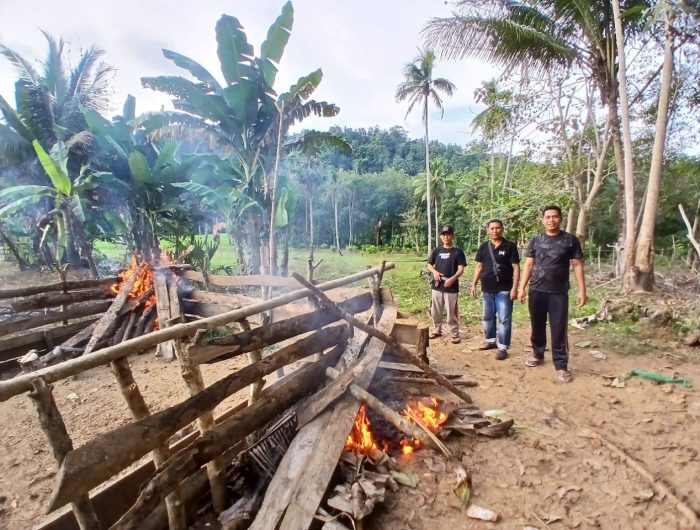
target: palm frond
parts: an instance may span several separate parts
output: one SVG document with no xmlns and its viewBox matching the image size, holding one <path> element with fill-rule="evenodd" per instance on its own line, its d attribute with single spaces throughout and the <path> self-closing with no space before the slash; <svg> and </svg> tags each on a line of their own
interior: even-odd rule
<svg viewBox="0 0 700 530">
<path fill-rule="evenodd" d="M 43 30 L 41 30 L 48 42 L 48 51 L 47 56 L 43 64 L 43 84 L 50 93 L 54 95 L 55 104 L 60 107 L 64 102 L 67 90 L 67 86 L 66 73 L 64 68 L 62 54 L 63 56 L 64 43 L 63 39 L 55 40 L 50 34 Z"/>
<path fill-rule="evenodd" d="M 41 83 L 41 78 L 30 62 L 25 59 L 19 54 L 13 50 L 1 44 L 0 45 L 0 51 L 15 67 L 18 71 L 20 79 L 28 83 L 37 84 Z"/>
<path fill-rule="evenodd" d="M 0 154 L 3 160 L 2 163 L 18 163 L 25 160 L 33 158 L 34 151 L 30 143 L 14 129 L 4 124 L 0 123 Z"/>
</svg>

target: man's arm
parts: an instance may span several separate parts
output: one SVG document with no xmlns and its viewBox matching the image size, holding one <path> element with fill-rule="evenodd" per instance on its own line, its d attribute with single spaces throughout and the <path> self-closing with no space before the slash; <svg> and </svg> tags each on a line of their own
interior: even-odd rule
<svg viewBox="0 0 700 530">
<path fill-rule="evenodd" d="M 518 285 L 520 276 L 520 262 L 512 263 L 513 271 L 513 284 L 512 288 L 510 292 L 510 300 L 516 300 L 517 296 Z"/>
<path fill-rule="evenodd" d="M 429 261 L 427 264 L 427 270 L 432 274 L 434 281 L 440 283 L 443 279 L 443 277 L 441 273 L 436 269 L 434 267 Z"/>
<path fill-rule="evenodd" d="M 481 262 L 476 262 L 476 266 L 471 287 L 471 295 L 475 298 L 477 295 L 477 285 L 479 281 L 481 272 L 483 267 Z"/>
<path fill-rule="evenodd" d="M 529 282 L 532 272 L 534 265 L 535 257 L 527 257 L 525 263 L 524 269 L 522 275 L 518 291 L 518 298 L 521 303 L 524 303 L 526 296 L 526 292 L 525 290 Z"/>
<path fill-rule="evenodd" d="M 571 261 L 574 272 L 575 278 L 577 283 L 578 289 L 577 297 L 578 307 L 583 307 L 586 303 L 587 299 L 587 295 L 585 281 L 585 277 L 584 264 L 583 260 L 579 259 L 572 259 Z"/>
<path fill-rule="evenodd" d="M 451 277 L 446 280 L 445 281 L 445 287 L 448 288 L 455 283 L 458 279 L 463 273 L 465 269 L 465 265 L 458 265 L 457 272 Z"/>
</svg>

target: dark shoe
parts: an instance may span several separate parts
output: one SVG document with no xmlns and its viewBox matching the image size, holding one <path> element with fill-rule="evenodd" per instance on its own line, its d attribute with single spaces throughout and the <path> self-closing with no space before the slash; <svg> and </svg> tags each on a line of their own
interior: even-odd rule
<svg viewBox="0 0 700 530">
<path fill-rule="evenodd" d="M 429 339 L 433 339 L 441 336 L 442 335 L 440 332 L 436 332 L 432 331 L 429 334 Z"/>
<path fill-rule="evenodd" d="M 508 354 L 506 350 L 504 349 L 500 349 L 496 352 L 495 359 L 498 360 L 504 360 L 508 358 Z"/>
<path fill-rule="evenodd" d="M 497 344 L 494 342 L 484 342 L 478 349 L 484 351 L 488 350 L 495 349 L 497 348 Z"/>
<path fill-rule="evenodd" d="M 459 344 L 461 339 L 459 338 L 461 337 L 452 337 L 451 340 L 452 343 L 455 344 Z"/>
</svg>

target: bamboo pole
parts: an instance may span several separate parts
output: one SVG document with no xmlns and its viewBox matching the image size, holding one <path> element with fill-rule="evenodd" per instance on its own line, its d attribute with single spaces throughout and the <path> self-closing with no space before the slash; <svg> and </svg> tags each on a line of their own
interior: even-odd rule
<svg viewBox="0 0 700 530">
<path fill-rule="evenodd" d="M 468 403 L 472 403 L 471 397 L 452 383 L 438 372 L 413 354 L 389 335 L 360 321 L 351 315 L 343 311 L 335 304 L 321 291 L 315 286 L 306 281 L 306 280 L 296 272 L 291 275 L 296 279 L 317 297 L 326 309 L 333 312 L 338 315 L 349 323 L 370 335 L 379 339 L 392 347 L 392 351 L 399 354 L 406 361 L 417 366 L 434 379 L 441 385 L 463 400 Z"/>
<path fill-rule="evenodd" d="M 314 291 L 304 288 L 255 304 L 196 321 L 173 326 L 105 348 L 90 355 L 81 357 L 8 380 L 0 382 L 0 401 L 4 401 L 32 388 L 32 382 L 39 378 L 45 379 L 47 384 L 110 362 L 116 359 L 144 350 L 164 341 L 192 335 L 199 329 L 212 329 L 233 321 L 236 321 L 309 296 Z M 379 269 L 375 268 L 349 276 L 323 283 L 313 288 L 323 291 L 332 289 L 362 280 L 377 273 Z M 386 263 L 386 271 L 394 268 L 394 263 Z"/>
<path fill-rule="evenodd" d="M 57 407 L 52 392 L 52 387 L 42 379 L 38 379 L 33 382 L 33 391 L 29 395 L 38 414 L 41 428 L 47 438 L 57 464 L 60 466 L 66 456 L 73 448 L 72 442 L 68 434 L 60 412 Z M 87 492 L 71 501 L 73 512 L 81 530 L 99 530 L 101 527 Z"/>
<path fill-rule="evenodd" d="M 134 418 L 140 420 L 151 416 L 149 409 L 135 381 L 127 359 L 123 358 L 112 361 L 111 366 L 112 371 L 119 385 L 122 394 Z M 169 530 L 187 530 L 187 520 L 179 489 L 175 489 L 165 499 L 166 508 L 168 516 Z M 157 469 L 161 468 L 169 456 L 170 452 L 167 443 L 153 449 L 152 455 L 154 464 Z"/>
</svg>

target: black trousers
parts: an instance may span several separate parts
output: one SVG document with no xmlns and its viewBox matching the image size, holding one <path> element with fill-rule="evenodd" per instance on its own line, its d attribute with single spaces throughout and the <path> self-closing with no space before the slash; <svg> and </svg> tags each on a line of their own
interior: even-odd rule
<svg viewBox="0 0 700 530">
<path fill-rule="evenodd" d="M 551 338 L 553 363 L 556 370 L 566 370 L 568 366 L 568 339 L 567 335 L 568 313 L 568 293 L 556 294 L 530 290 L 528 298 L 528 304 L 531 321 L 531 343 L 535 358 L 543 359 L 547 343 L 546 330 L 547 321 L 549 318 Z"/>
</svg>

